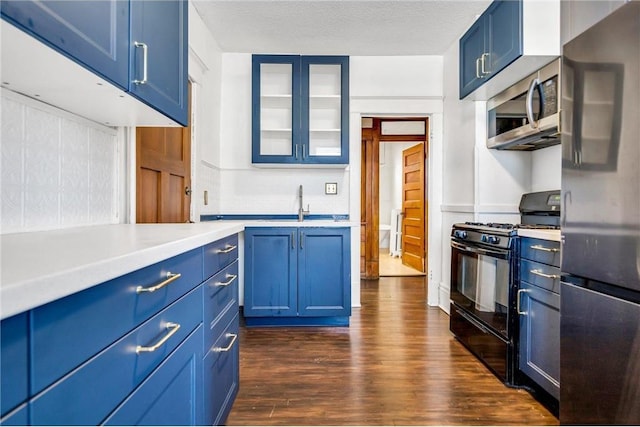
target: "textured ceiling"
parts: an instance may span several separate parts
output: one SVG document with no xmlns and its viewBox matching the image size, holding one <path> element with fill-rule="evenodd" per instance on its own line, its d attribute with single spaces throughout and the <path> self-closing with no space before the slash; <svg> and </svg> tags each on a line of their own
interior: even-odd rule
<svg viewBox="0 0 640 427">
<path fill-rule="evenodd" d="M 442 55 L 488 5 L 491 0 L 465 0 L 437 1 L 433 0 L 359 1 L 291 0 L 280 1 L 268 0 L 257 1 L 238 0 L 194 0 L 195 7 L 219 44 L 222 50 L 226 52 L 365 55 Z"/>
</svg>

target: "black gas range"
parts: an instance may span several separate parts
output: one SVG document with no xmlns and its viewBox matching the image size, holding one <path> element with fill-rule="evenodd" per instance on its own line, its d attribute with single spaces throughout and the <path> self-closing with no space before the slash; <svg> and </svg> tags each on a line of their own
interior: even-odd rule
<svg viewBox="0 0 640 427">
<path fill-rule="evenodd" d="M 450 328 L 456 337 L 461 342 L 508 385 L 514 385 L 517 360 L 518 317 L 516 309 L 517 283 L 516 277 L 518 229 L 558 229 L 560 221 L 560 191 L 523 194 L 520 205 L 521 224 L 467 222 L 454 224 L 451 233 L 451 293 Z"/>
</svg>

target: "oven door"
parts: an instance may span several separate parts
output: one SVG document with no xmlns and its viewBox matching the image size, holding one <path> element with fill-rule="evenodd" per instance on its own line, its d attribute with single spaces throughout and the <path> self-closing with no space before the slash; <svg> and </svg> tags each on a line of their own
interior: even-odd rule
<svg viewBox="0 0 640 427">
<path fill-rule="evenodd" d="M 502 249 L 488 249 L 466 245 L 452 240 L 451 277 L 451 298 L 452 302 L 477 318 L 503 337 L 508 338 L 508 320 L 510 269 L 510 251 Z"/>
</svg>

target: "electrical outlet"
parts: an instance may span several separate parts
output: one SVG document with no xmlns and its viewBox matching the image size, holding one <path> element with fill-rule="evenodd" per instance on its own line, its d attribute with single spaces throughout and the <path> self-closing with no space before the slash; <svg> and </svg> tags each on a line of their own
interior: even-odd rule
<svg viewBox="0 0 640 427">
<path fill-rule="evenodd" d="M 330 195 L 337 195 L 338 190 L 337 187 L 337 183 L 325 183 L 325 194 Z"/>
</svg>

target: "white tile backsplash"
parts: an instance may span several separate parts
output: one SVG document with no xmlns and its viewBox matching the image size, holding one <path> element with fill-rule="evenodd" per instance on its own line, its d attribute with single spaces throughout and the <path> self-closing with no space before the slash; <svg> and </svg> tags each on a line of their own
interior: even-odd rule
<svg viewBox="0 0 640 427">
<path fill-rule="evenodd" d="M 2 90 L 1 103 L 1 195 L 2 205 L 0 223 L 0 234 L 112 223 L 117 223 L 118 194 L 117 187 L 119 168 L 117 160 L 118 152 L 118 138 L 116 130 L 86 120 L 6 90 Z"/>
</svg>

